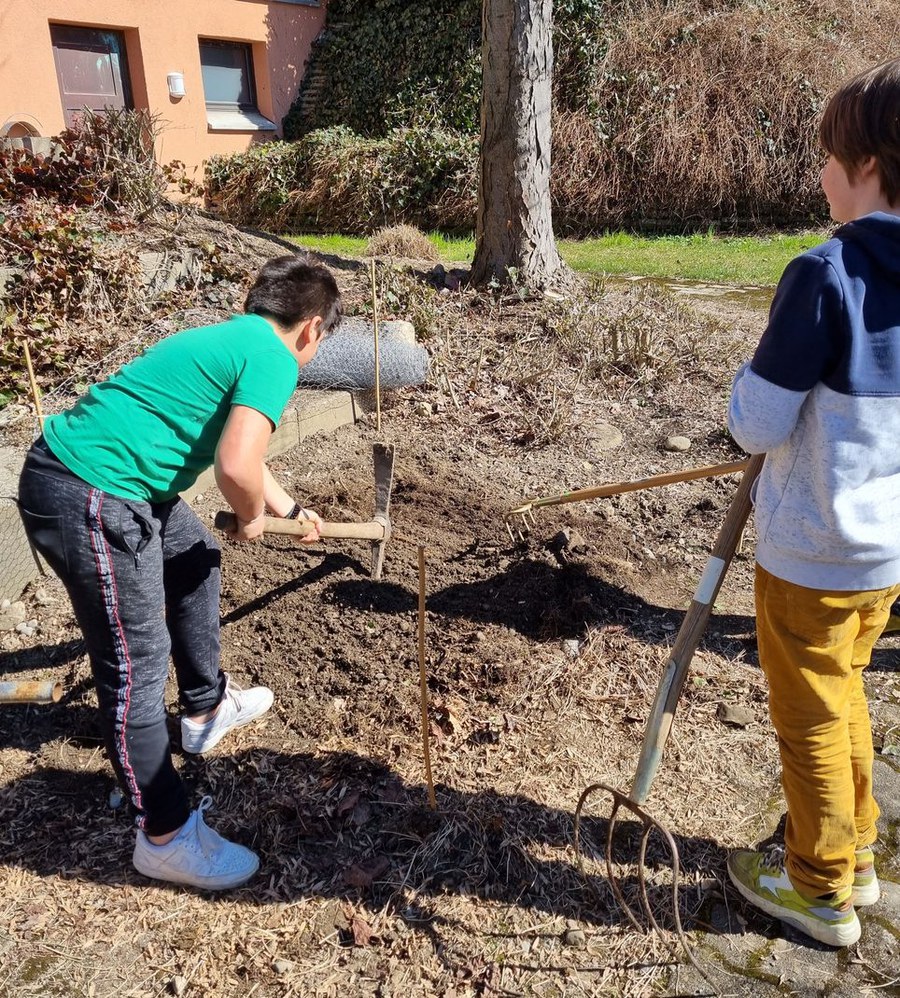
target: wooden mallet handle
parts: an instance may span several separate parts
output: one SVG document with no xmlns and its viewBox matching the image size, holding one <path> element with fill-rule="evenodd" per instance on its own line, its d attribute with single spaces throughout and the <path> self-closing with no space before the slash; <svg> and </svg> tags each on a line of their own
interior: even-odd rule
<svg viewBox="0 0 900 998">
<path fill-rule="evenodd" d="M 361 522 L 334 522 L 322 521 L 319 525 L 320 536 L 327 538 L 372 540 L 377 541 L 385 538 L 385 526 L 377 521 Z M 268 533 L 293 535 L 302 537 L 314 530 L 316 526 L 311 520 L 297 520 L 274 517 L 264 517 L 264 532 Z M 237 530 L 237 520 L 234 512 L 220 511 L 215 514 L 214 523 L 216 528 L 227 531 Z"/>
</svg>

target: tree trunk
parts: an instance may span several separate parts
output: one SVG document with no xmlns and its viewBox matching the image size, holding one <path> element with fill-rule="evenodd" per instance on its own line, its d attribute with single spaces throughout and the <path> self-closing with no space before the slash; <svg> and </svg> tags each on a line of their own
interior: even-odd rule
<svg viewBox="0 0 900 998">
<path fill-rule="evenodd" d="M 475 257 L 472 270 L 472 282 L 483 285 L 495 279 L 506 284 L 513 269 L 517 283 L 545 289 L 563 266 L 554 241 L 550 204 L 552 41 L 552 0 L 483 0 L 482 26 L 483 91 L 481 109 L 481 151 Z"/>
</svg>

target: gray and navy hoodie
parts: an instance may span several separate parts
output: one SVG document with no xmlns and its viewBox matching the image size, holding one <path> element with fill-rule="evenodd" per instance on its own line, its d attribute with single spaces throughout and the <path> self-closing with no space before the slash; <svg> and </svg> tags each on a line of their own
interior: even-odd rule
<svg viewBox="0 0 900 998">
<path fill-rule="evenodd" d="M 878 211 L 841 227 L 832 239 L 798 257 L 786 268 L 772 304 L 768 325 L 751 362 L 737 371 L 727 421 L 736 442 L 749 453 L 767 453 L 755 491 L 755 513 L 758 535 L 757 562 L 773 575 L 801 586 L 837 591 L 882 589 L 900 583 L 900 217 Z"/>
</svg>

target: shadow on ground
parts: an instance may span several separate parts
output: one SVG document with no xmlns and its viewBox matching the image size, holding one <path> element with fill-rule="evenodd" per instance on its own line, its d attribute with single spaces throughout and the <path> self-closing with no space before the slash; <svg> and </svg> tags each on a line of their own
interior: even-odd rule
<svg viewBox="0 0 900 998">
<path fill-rule="evenodd" d="M 208 822 L 220 832 L 257 850 L 263 865 L 253 883 L 234 894 L 241 902 L 265 905 L 314 896 L 357 901 L 375 913 L 388 906 L 413 928 L 430 932 L 442 919 L 431 910 L 430 899 L 456 893 L 597 925 L 616 925 L 625 921 L 608 882 L 602 860 L 607 829 L 606 802 L 598 799 L 582 826 L 582 845 L 588 879 L 579 871 L 572 844 L 574 815 L 569 811 L 546 806 L 523 795 L 437 787 L 438 812 L 428 809 L 424 786 L 407 784 L 386 764 L 354 753 L 290 754 L 258 749 L 208 760 L 185 758 L 182 770 L 197 797 L 206 792 L 229 807 L 211 811 Z M 112 779 L 105 773 L 85 774 L 59 768 L 44 768 L 12 782 L 0 791 L 0 836 L 4 863 L 47 875 L 109 884 L 146 882 L 129 867 L 133 835 L 128 815 L 107 805 Z M 652 836 L 647 853 L 648 896 L 662 925 L 672 925 L 671 878 L 672 858 L 662 840 Z M 720 876 L 725 853 L 707 838 L 676 837 L 684 879 Z M 615 856 L 625 896 L 639 907 L 636 867 L 641 829 L 637 821 L 619 820 L 615 838 Z M 696 910 L 696 899 L 682 900 L 681 916 L 689 922 Z"/>
<path fill-rule="evenodd" d="M 636 594 L 592 574 L 585 566 L 574 562 L 557 568 L 541 560 L 524 559 L 483 580 L 453 584 L 427 594 L 428 611 L 479 624 L 500 624 L 534 640 L 583 637 L 587 629 L 610 624 L 626 627 L 636 638 L 651 644 L 670 643 L 673 631 L 680 624 L 684 611 L 651 604 Z M 417 594 L 394 583 L 361 579 L 337 582 L 330 588 L 336 602 L 349 608 L 388 614 L 412 613 L 417 604 Z M 754 618 L 746 615 L 713 614 L 705 641 L 736 640 L 743 650 L 755 649 Z"/>
</svg>

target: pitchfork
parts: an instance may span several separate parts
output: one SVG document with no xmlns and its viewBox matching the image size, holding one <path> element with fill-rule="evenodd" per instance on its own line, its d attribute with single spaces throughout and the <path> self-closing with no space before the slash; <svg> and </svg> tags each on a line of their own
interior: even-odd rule
<svg viewBox="0 0 900 998">
<path fill-rule="evenodd" d="M 640 921 L 626 900 L 613 867 L 613 845 L 619 812 L 623 809 L 636 817 L 643 828 L 638 859 L 638 878 L 642 908 L 653 928 L 661 933 L 648 899 L 645 864 L 648 841 L 654 830 L 660 834 L 672 857 L 672 902 L 677 936 L 692 965 L 714 987 L 693 956 L 683 932 L 678 905 L 679 854 L 676 842 L 670 832 L 643 808 L 661 761 L 690 663 L 707 625 L 712 608 L 736 549 L 751 508 L 751 490 L 764 462 L 764 455 L 755 455 L 746 463 L 744 472 L 684 619 L 676 637 L 669 660 L 662 674 L 646 727 L 639 759 L 629 795 L 603 783 L 591 784 L 581 794 L 575 813 L 575 846 L 582 872 L 593 888 L 593 883 L 585 874 L 580 838 L 582 813 L 588 798 L 598 790 L 608 794 L 614 799 L 606 836 L 606 866 L 609 882 L 617 901 L 635 928 L 642 930 Z"/>
</svg>

